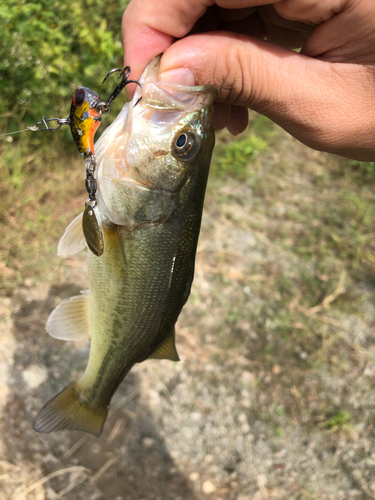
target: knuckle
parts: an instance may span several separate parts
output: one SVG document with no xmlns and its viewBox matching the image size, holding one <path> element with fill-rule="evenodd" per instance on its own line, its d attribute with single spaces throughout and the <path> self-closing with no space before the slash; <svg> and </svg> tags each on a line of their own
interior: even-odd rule
<svg viewBox="0 0 375 500">
<path fill-rule="evenodd" d="M 239 105 L 244 105 L 249 88 L 245 88 L 245 81 L 243 63 L 243 57 L 237 43 L 233 40 L 215 63 L 213 77 L 215 87 L 218 89 L 219 99 L 230 104 Z"/>
</svg>

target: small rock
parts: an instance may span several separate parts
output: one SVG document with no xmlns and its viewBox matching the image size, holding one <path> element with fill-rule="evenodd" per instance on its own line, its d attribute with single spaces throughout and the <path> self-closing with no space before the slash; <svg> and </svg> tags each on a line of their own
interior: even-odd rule
<svg viewBox="0 0 375 500">
<path fill-rule="evenodd" d="M 53 498 L 56 498 L 56 492 L 50 488 L 46 488 L 45 491 L 45 500 L 53 500 Z"/>
<path fill-rule="evenodd" d="M 210 494 L 216 491 L 216 486 L 210 481 L 208 480 L 204 482 L 202 486 L 202 491 L 206 494 Z"/>
<path fill-rule="evenodd" d="M 199 422 L 201 420 L 202 416 L 202 414 L 197 412 L 192 412 L 190 417 L 192 422 Z"/>
<path fill-rule="evenodd" d="M 258 486 L 259 487 L 263 486 L 267 484 L 267 476 L 264 474 L 258 474 L 257 478 L 257 482 Z"/>
<path fill-rule="evenodd" d="M 98 455 L 102 450 L 102 448 L 99 444 L 95 443 L 93 443 L 92 448 L 92 452 L 94 455 Z"/>
<path fill-rule="evenodd" d="M 30 389 L 34 389 L 43 383 L 47 378 L 47 371 L 46 369 L 36 365 L 30 365 L 27 369 L 23 371 L 22 375 L 26 384 L 27 384 Z"/>
<path fill-rule="evenodd" d="M 199 473 L 195 472 L 194 472 L 190 474 L 189 479 L 193 482 L 197 481 L 198 480 L 200 476 Z"/>
<path fill-rule="evenodd" d="M 247 434 L 250 432 L 250 426 L 246 423 L 244 424 L 242 424 L 241 429 L 242 433 L 246 435 Z"/>
<path fill-rule="evenodd" d="M 7 317 L 11 315 L 12 311 L 12 303 L 10 299 L 9 298 L 5 298 L 0 301 L 0 316 L 4 316 Z"/>
<path fill-rule="evenodd" d="M 242 383 L 246 386 L 248 386 L 253 389 L 256 385 L 255 376 L 250 372 L 246 370 L 244 371 L 243 371 L 241 375 L 241 379 Z"/>
<path fill-rule="evenodd" d="M 211 463 L 214 459 L 213 455 L 209 454 L 208 453 L 205 457 L 205 459 L 204 459 L 206 463 Z"/>
<path fill-rule="evenodd" d="M 238 415 L 238 420 L 242 423 L 247 423 L 247 415 L 243 412 Z"/>
<path fill-rule="evenodd" d="M 48 462 L 52 463 L 56 463 L 55 464 L 59 462 L 57 458 L 50 452 L 49 452 L 42 458 L 43 463 L 48 463 Z"/>
<path fill-rule="evenodd" d="M 144 437 L 142 440 L 142 444 L 147 448 L 148 448 L 152 447 L 155 443 L 155 440 L 152 438 L 148 437 Z"/>
<path fill-rule="evenodd" d="M 102 500 L 103 496 L 102 493 L 98 492 L 99 493 L 95 493 L 91 495 L 90 500 Z"/>
<path fill-rule="evenodd" d="M 0 408 L 6 405 L 7 398 L 9 394 L 10 390 L 7 384 L 7 382 L 0 379 Z M 0 365 L 0 369 L 1 371 L 1 367 Z M 1 362 L 0 364 L 1 366 Z"/>
</svg>

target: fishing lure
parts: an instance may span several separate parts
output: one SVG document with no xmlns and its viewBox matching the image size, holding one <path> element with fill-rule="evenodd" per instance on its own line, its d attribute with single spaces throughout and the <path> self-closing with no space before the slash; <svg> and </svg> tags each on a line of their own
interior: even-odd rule
<svg viewBox="0 0 375 500">
<path fill-rule="evenodd" d="M 69 117 L 71 132 L 78 149 L 85 160 L 85 171 L 86 179 L 85 184 L 89 197 L 86 201 L 82 221 L 83 230 L 86 242 L 89 248 L 95 255 L 99 256 L 103 254 L 104 248 L 103 236 L 98 219 L 98 211 L 96 201 L 96 181 L 94 175 L 96 166 L 94 148 L 94 136 L 96 131 L 101 124 L 102 114 L 108 113 L 112 102 L 120 93 L 127 84 L 132 83 L 141 84 L 134 80 L 129 80 L 130 71 L 130 67 L 126 67 L 122 70 L 117 68 L 110 71 L 103 80 L 102 85 L 107 80 L 109 76 L 115 72 L 120 71 L 120 74 L 116 81 L 122 77 L 121 81 L 116 87 L 106 102 L 102 102 L 98 94 L 90 89 L 85 87 L 79 87 L 74 94 Z"/>
<path fill-rule="evenodd" d="M 94 147 L 94 136 L 101 123 L 102 115 L 109 112 L 111 103 L 121 92 L 127 84 L 134 83 L 142 87 L 139 81 L 129 80 L 130 72 L 130 66 L 123 69 L 117 68 L 110 70 L 102 82 L 103 85 L 110 75 L 116 72 L 121 72 L 116 81 L 123 77 L 106 101 L 102 101 L 99 95 L 94 91 L 86 87 L 78 87 L 73 96 L 70 113 L 66 118 L 47 118 L 43 117 L 41 122 L 37 122 L 35 125 L 23 130 L 4 135 L 8 135 L 25 131 L 49 131 L 58 130 L 65 125 L 69 124 L 74 142 L 85 161 L 85 185 L 89 196 L 85 203 L 85 208 L 82 221 L 83 230 L 86 242 L 89 248 L 95 255 L 99 256 L 103 254 L 104 250 L 103 236 L 98 219 L 98 213 L 96 201 L 96 181 L 94 176 L 96 167 Z M 57 127 L 52 127 L 48 124 L 53 121 L 57 121 Z M 42 124 L 45 128 L 39 128 Z M 135 105 L 139 103 L 140 98 Z"/>
<path fill-rule="evenodd" d="M 122 77 L 121 81 L 116 87 L 106 102 L 101 101 L 100 96 L 92 90 L 86 87 L 80 87 L 76 90 L 72 101 L 70 113 L 68 118 L 73 138 L 82 156 L 86 160 L 94 156 L 94 136 L 96 131 L 100 125 L 102 115 L 109 112 L 111 103 L 120 93 L 127 84 L 134 83 L 141 85 L 137 80 L 128 80 L 130 73 L 130 67 L 126 67 L 122 70 L 118 68 L 113 69 L 107 74 L 102 83 L 103 85 L 108 78 L 113 72 L 121 71 L 116 81 Z"/>
</svg>

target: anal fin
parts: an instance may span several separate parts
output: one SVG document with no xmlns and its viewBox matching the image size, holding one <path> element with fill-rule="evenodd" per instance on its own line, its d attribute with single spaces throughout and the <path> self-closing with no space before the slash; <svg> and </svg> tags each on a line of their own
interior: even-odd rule
<svg viewBox="0 0 375 500">
<path fill-rule="evenodd" d="M 52 311 L 47 321 L 46 328 L 47 332 L 53 337 L 62 340 L 67 340 L 72 341 L 83 340 L 90 337 L 90 333 L 88 315 L 88 292 L 83 292 L 79 295 L 75 296 L 64 302 L 63 302 Z"/>
<path fill-rule="evenodd" d="M 149 359 L 168 359 L 172 361 L 180 361 L 179 355 L 178 355 L 175 343 L 175 328 L 173 327 L 170 331 L 167 336 L 150 357 L 149 355 Z"/>
</svg>

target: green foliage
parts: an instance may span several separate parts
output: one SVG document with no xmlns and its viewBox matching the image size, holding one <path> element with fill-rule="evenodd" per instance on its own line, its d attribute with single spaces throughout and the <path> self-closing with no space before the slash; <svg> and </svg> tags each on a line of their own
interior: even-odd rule
<svg viewBox="0 0 375 500">
<path fill-rule="evenodd" d="M 72 94 L 77 86 L 82 85 L 95 89 L 105 98 L 112 89 L 110 83 L 101 89 L 100 84 L 107 71 L 116 66 L 123 66 L 121 38 L 121 17 L 129 0 L 69 0 L 62 2 L 55 0 L 38 0 L 31 2 L 27 0 L 3 0 L 0 5 L 0 29 L 1 33 L 0 56 L 0 113 L 3 117 L 2 129 L 10 130 L 22 128 L 21 121 L 28 126 L 40 120 L 43 115 L 50 117 L 68 115 Z"/>
<path fill-rule="evenodd" d="M 224 145 L 220 145 L 216 150 L 212 164 L 212 170 L 213 174 L 219 176 L 228 175 L 239 180 L 247 178 L 249 174 L 246 168 L 248 164 L 255 160 L 261 151 L 267 147 L 267 143 L 261 138 L 251 133 L 237 141 L 233 140 L 229 143 Z"/>
<path fill-rule="evenodd" d="M 68 153 L 59 135 L 53 139 L 53 146 L 40 144 L 40 134 L 26 134 L 18 144 L 4 141 L 0 142 L 0 223 L 1 227 L 0 256 L 0 295 L 21 284 L 25 278 L 41 273 L 45 276 L 56 253 L 56 244 L 67 225 L 78 213 L 82 207 L 87 196 L 84 188 L 83 161 L 77 151 Z M 77 199 L 78 203 L 72 203 L 72 199 Z"/>
<path fill-rule="evenodd" d="M 350 423 L 351 417 L 350 413 L 344 410 L 339 410 L 339 412 L 330 418 L 326 421 L 318 425 L 321 427 L 323 427 L 331 431 L 345 430 L 348 431 L 352 430 L 352 426 Z"/>
<path fill-rule="evenodd" d="M 349 169 L 346 169 L 350 172 L 346 175 L 350 175 L 358 184 L 370 182 L 375 179 L 375 162 L 361 162 L 353 160 L 349 160 L 348 163 Z M 341 170 L 341 176 L 343 174 Z"/>
<path fill-rule="evenodd" d="M 282 427 L 278 426 L 276 428 L 275 426 L 274 433 L 275 437 L 280 438 L 283 436 L 284 432 Z"/>
</svg>

